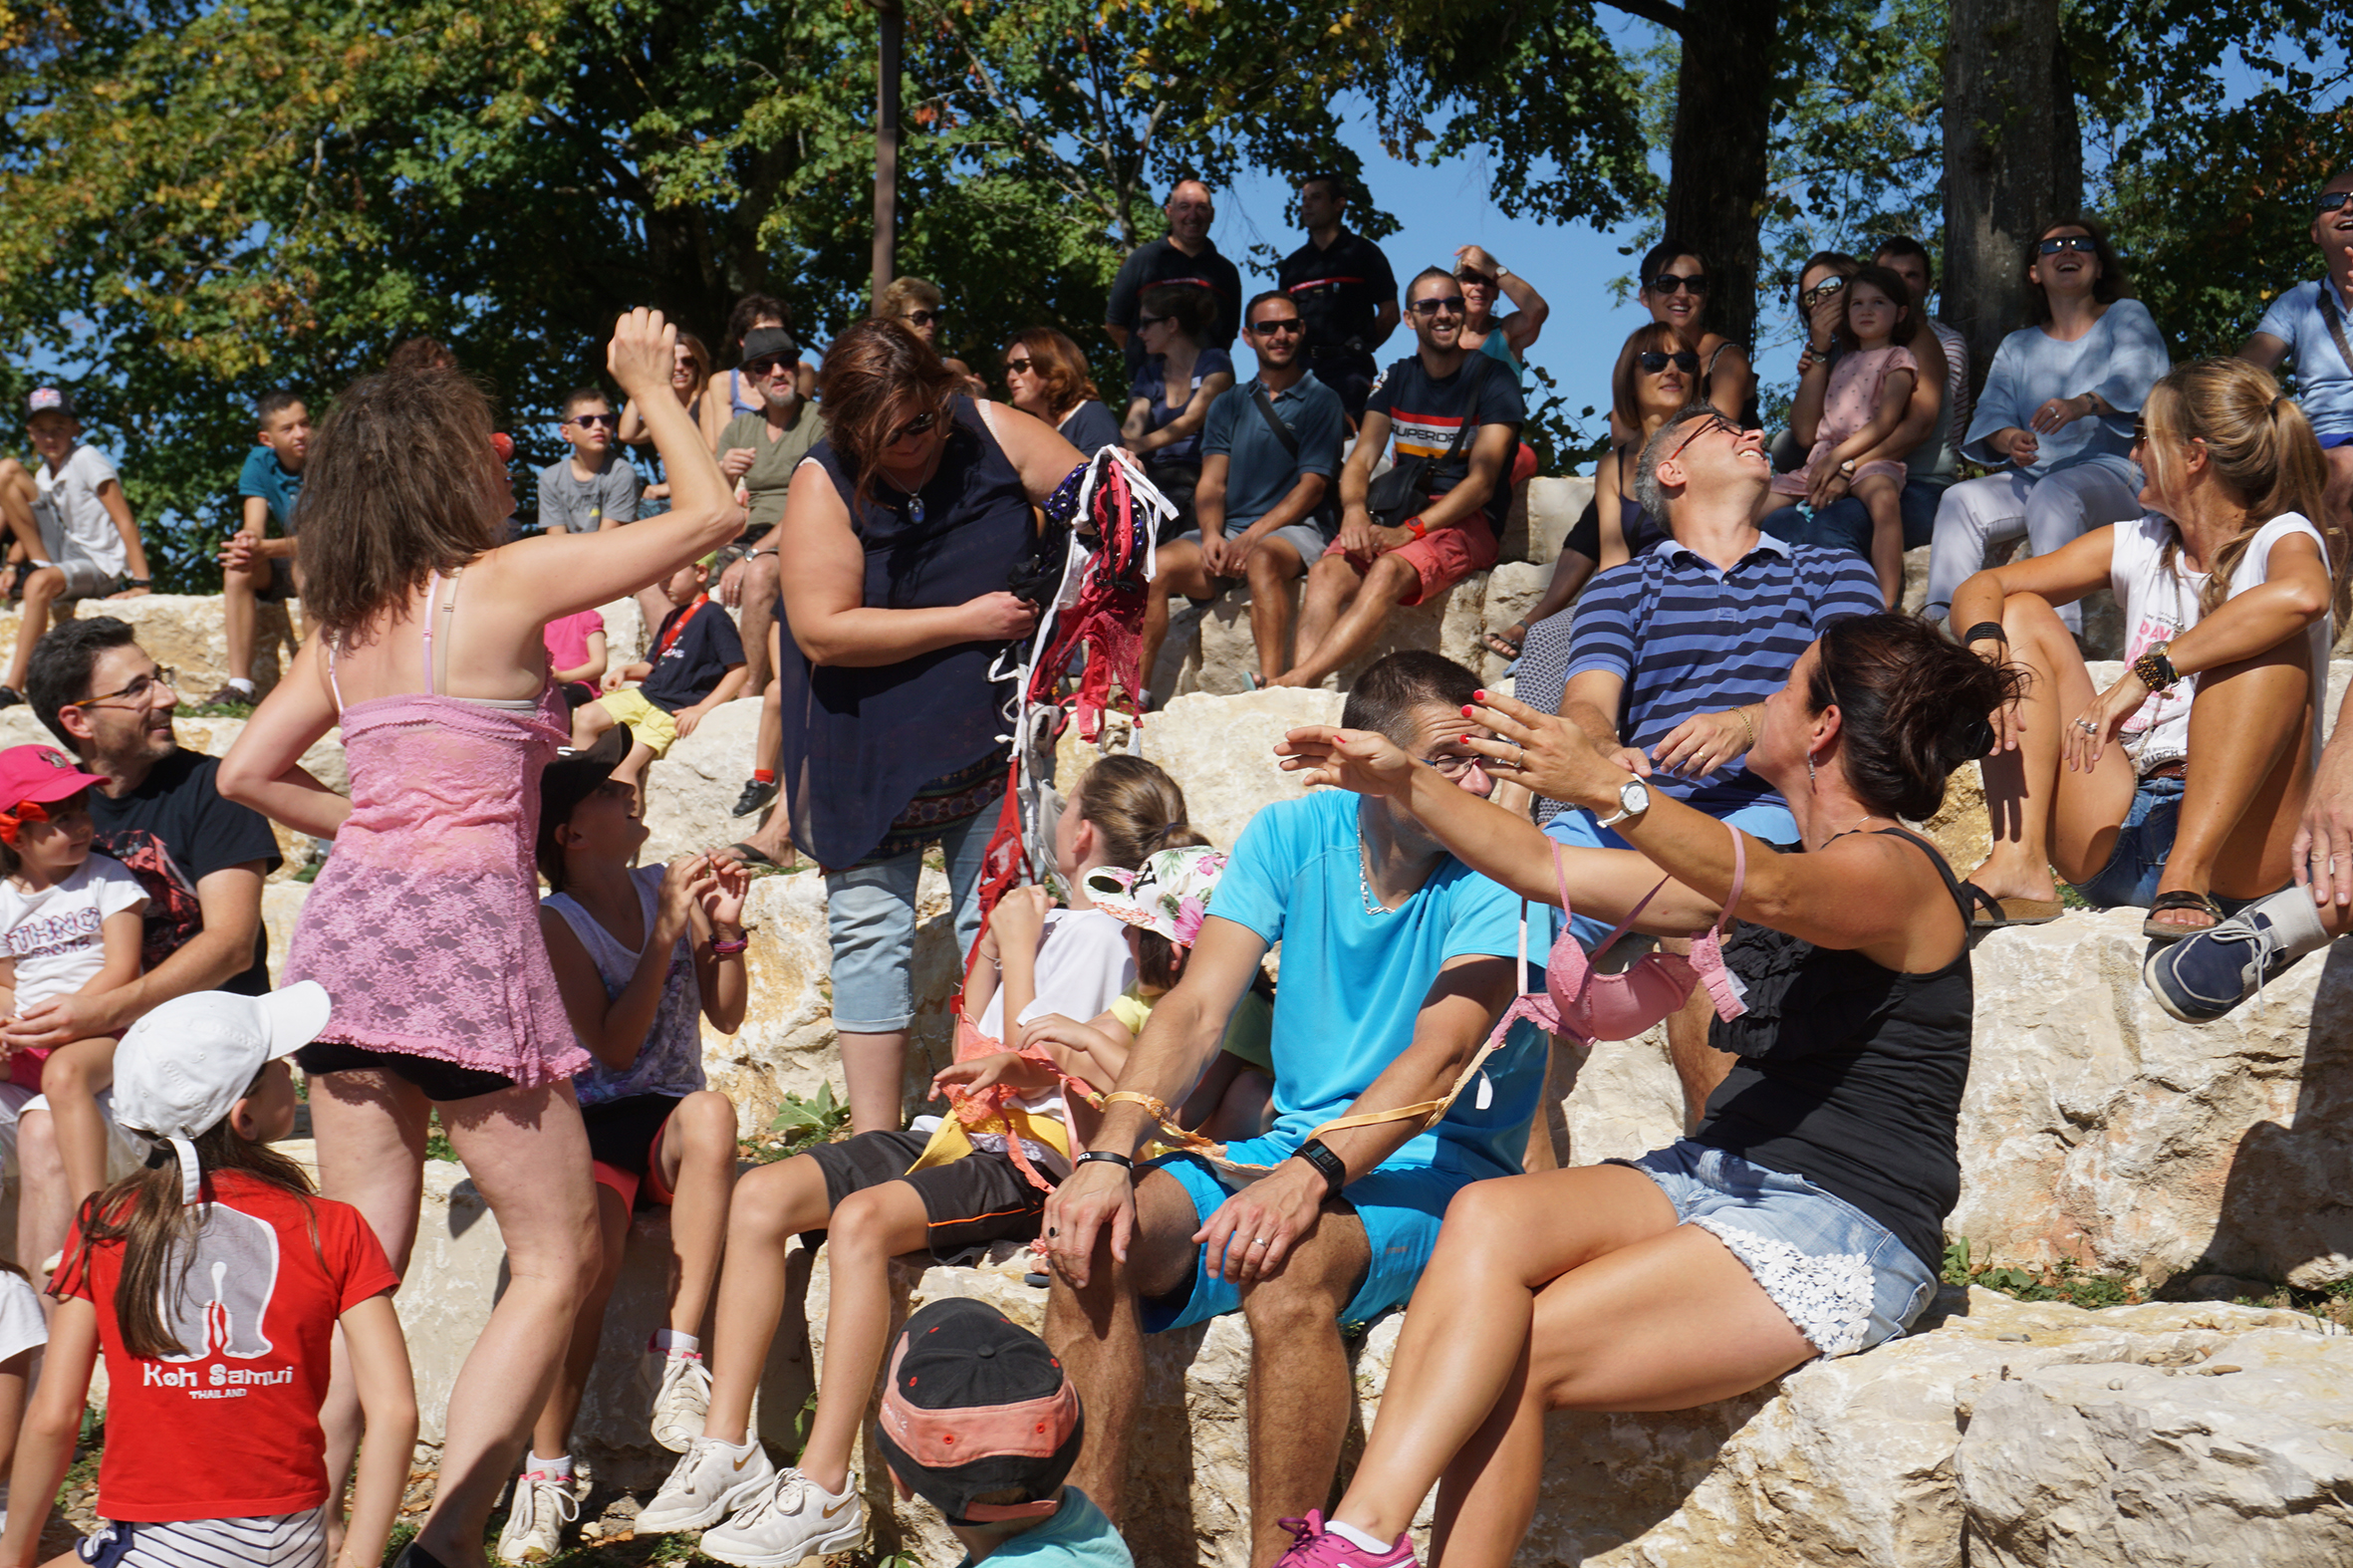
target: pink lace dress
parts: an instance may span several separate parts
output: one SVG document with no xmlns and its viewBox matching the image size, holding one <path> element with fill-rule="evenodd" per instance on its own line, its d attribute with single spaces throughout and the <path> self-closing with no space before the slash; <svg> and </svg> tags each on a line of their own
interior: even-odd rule
<svg viewBox="0 0 2353 1568">
<path fill-rule="evenodd" d="M 341 708 L 353 808 L 311 893 L 288 950 L 284 983 L 315 978 L 333 997 L 333 1018 L 322 1039 L 368 1050 L 408 1054 L 502 1075 L 524 1087 L 564 1079 L 594 1065 L 569 1025 L 539 926 L 534 857 L 541 771 L 569 737 L 562 697 L 551 685 L 529 704 L 462 699 L 431 691 L 383 697 Z M 425 669 L 432 684 L 431 629 L 442 582 L 436 578 L 426 609 Z"/>
</svg>

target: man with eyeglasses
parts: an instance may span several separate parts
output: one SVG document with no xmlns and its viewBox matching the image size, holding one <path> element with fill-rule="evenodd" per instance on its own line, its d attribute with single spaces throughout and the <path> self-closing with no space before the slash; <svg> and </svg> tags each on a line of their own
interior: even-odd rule
<svg viewBox="0 0 2353 1568">
<path fill-rule="evenodd" d="M 618 419 L 610 399 L 596 387 L 583 387 L 566 393 L 555 433 L 571 447 L 570 455 L 540 470 L 538 477 L 539 526 L 543 532 L 588 533 L 621 526 L 636 519 L 640 485 L 635 466 L 615 453 Z"/>
<path fill-rule="evenodd" d="M 1176 592 L 1199 604 L 1215 596 L 1219 580 L 1245 579 L 1251 587 L 1250 612 L 1261 681 L 1272 680 L 1285 667 L 1291 607 L 1290 584 L 1324 553 L 1338 527 L 1326 497 L 1340 461 L 1346 425 L 1340 397 L 1302 364 L 1303 328 L 1300 311 L 1287 293 L 1261 292 L 1247 306 L 1244 334 L 1258 359 L 1258 376 L 1219 394 L 1208 410 L 1200 441 L 1201 466 L 1193 497 L 1198 526 L 1160 548 L 1143 631 L 1143 668 L 1150 672 L 1168 632 L 1170 595 Z"/>
<path fill-rule="evenodd" d="M 1202 346 L 1231 350 L 1242 297 L 1239 269 L 1219 252 L 1209 233 L 1215 214 L 1209 190 L 1199 179 L 1185 178 L 1174 185 L 1164 209 L 1169 223 L 1169 235 L 1137 248 L 1124 262 L 1111 289 L 1105 322 L 1106 332 L 1124 351 L 1127 368 L 1132 375 L 1146 358 L 1139 330 L 1142 296 L 1152 288 L 1170 283 L 1206 289 L 1217 303 L 1216 318 L 1202 334 Z"/>
<path fill-rule="evenodd" d="M 2273 301 L 2239 352 L 2239 356 L 2273 372 L 2292 359 L 2297 386 L 2297 399 L 2319 437 L 2330 466 L 2325 504 L 2336 527 L 2353 526 L 2353 164 L 2332 175 L 2316 198 L 2310 236 L 2323 257 L 2323 276 L 2283 292 Z"/>
<path fill-rule="evenodd" d="M 822 411 L 799 394 L 797 377 L 800 354 L 796 341 L 782 328 L 754 328 L 744 339 L 741 375 L 762 400 L 759 412 L 736 415 L 723 430 L 718 445 L 721 470 L 740 485 L 750 518 L 743 539 L 748 552 L 727 566 L 717 582 L 716 597 L 729 609 L 740 607 L 739 623 L 747 669 L 746 693 L 763 693 L 773 672 L 768 647 L 781 573 L 772 531 L 782 518 L 793 471 L 826 433 Z"/>
<path fill-rule="evenodd" d="M 277 841 L 266 818 L 221 796 L 216 785 L 218 759 L 180 746 L 174 731 L 173 671 L 158 668 L 123 620 L 103 616 L 72 620 L 44 634 L 34 651 L 26 690 L 33 712 L 82 766 L 107 778 L 88 795 L 96 848 L 131 869 L 147 893 L 140 976 L 104 995 L 60 997 L 0 1025 L 0 1042 L 12 1050 L 53 1047 L 79 1039 L 120 1036 L 131 1023 L 164 1001 L 203 989 L 261 996 L 270 988 L 261 912 L 262 881 L 282 863 Z M 72 1203 L 45 1108 L 0 1085 L 0 1154 L 14 1146 L 22 1176 L 17 1255 L 36 1265 L 63 1242 Z M 119 1138 L 111 1159 L 127 1172 L 143 1151 Z"/>
<path fill-rule="evenodd" d="M 1308 176 L 1299 186 L 1299 214 L 1309 241 L 1280 262 L 1277 285 L 1297 303 L 1307 332 L 1307 363 L 1338 393 L 1351 421 L 1361 418 L 1379 370 L 1373 353 L 1387 341 L 1401 320 L 1394 271 L 1378 244 L 1342 226 L 1347 198 L 1347 181 L 1337 172 L 1323 171 Z"/>
<path fill-rule="evenodd" d="M 1740 762 L 1755 741 L 1761 703 L 1786 682 L 1790 669 L 1829 621 L 1881 611 L 1881 588 L 1869 563 L 1851 552 L 1785 542 L 1761 532 L 1753 519 L 1772 476 L 1761 431 L 1744 431 L 1707 404 L 1695 403 L 1655 431 L 1636 463 L 1635 495 L 1650 516 L 1665 523 L 1671 538 L 1625 564 L 1598 574 L 1586 588 L 1568 628 L 1566 658 L 1554 652 L 1560 616 L 1533 629 L 1523 660 L 1519 698 L 1577 723 L 1652 793 L 1670 796 L 1769 843 L 1795 843 L 1796 824 L 1778 793 Z M 1669 1047 L 1694 1120 L 1730 1061 L 1707 1047 L 1701 1005 L 1669 1019 Z M 1603 819 L 1568 807 L 1544 824 L 1548 835 L 1573 847 L 1628 847 Z M 1571 927 L 1589 948 L 1606 934 L 1607 926 L 1580 915 Z M 1627 815 L 1646 808 L 1630 800 Z"/>
<path fill-rule="evenodd" d="M 227 679 L 205 699 L 205 704 L 252 703 L 259 699 L 251 675 L 256 650 L 257 604 L 282 603 L 299 595 L 294 514 L 313 426 L 302 397 L 283 388 L 263 394 L 256 405 L 257 438 L 241 470 L 238 488 L 241 523 L 217 556 L 223 571 L 223 609 Z M 274 520 L 280 537 L 268 536 Z"/>
<path fill-rule="evenodd" d="M 1421 603 L 1496 562 L 1510 500 L 1509 471 L 1526 411 L 1518 383 L 1499 362 L 1459 346 L 1467 302 L 1450 270 L 1431 266 L 1408 284 L 1408 308 L 1419 352 L 1390 366 L 1368 399 L 1358 438 L 1341 473 L 1342 518 L 1338 536 L 1309 570 L 1293 664 L 1268 684 L 1315 686 L 1370 651 L 1395 609 Z M 1397 464 L 1375 488 L 1371 469 L 1395 436 Z"/>
</svg>

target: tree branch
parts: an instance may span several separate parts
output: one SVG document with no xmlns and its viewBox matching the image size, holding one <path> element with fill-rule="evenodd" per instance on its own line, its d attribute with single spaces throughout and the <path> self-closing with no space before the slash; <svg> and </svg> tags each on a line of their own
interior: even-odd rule
<svg viewBox="0 0 2353 1568">
<path fill-rule="evenodd" d="M 1650 21 L 1680 35 L 1684 32 L 1688 18 L 1684 9 L 1665 0 L 1604 0 L 1611 6 L 1636 17 Z"/>
</svg>

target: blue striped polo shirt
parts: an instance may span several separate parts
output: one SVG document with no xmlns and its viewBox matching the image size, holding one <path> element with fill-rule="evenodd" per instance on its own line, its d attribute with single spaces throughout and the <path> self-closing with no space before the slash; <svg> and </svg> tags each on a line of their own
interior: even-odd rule
<svg viewBox="0 0 2353 1568">
<path fill-rule="evenodd" d="M 1884 608 L 1878 583 L 1869 563 L 1849 552 L 1790 544 L 1762 534 L 1744 557 L 1723 571 L 1674 540 L 1592 579 L 1575 611 L 1567 678 L 1592 670 L 1618 675 L 1625 683 L 1618 728 L 1623 743 L 1649 750 L 1687 718 L 1761 701 L 1784 684 L 1795 661 L 1828 623 L 1843 616 L 1876 614 Z M 1653 788 L 1718 816 L 1776 793 L 1762 778 L 1744 768 L 1735 774 L 1696 780 L 1660 772 L 1650 780 Z"/>
</svg>

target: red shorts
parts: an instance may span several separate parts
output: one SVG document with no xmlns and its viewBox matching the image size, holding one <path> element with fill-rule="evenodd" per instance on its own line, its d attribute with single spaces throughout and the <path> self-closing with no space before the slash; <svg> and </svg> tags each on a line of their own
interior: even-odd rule
<svg viewBox="0 0 2353 1568">
<path fill-rule="evenodd" d="M 675 1194 L 661 1179 L 659 1153 L 661 1142 L 679 1099 L 673 1096 L 646 1094 L 583 1108 L 583 1121 L 591 1147 L 593 1179 L 621 1195 L 626 1207 L 635 1209 L 641 1189 L 653 1203 L 668 1207 Z"/>
<path fill-rule="evenodd" d="M 1418 576 L 1418 587 L 1398 603 L 1410 607 L 1445 590 L 1475 572 L 1493 568 L 1499 557 L 1499 545 L 1482 514 L 1475 514 L 1453 526 L 1433 531 L 1385 554 L 1409 562 Z M 1352 554 L 1336 541 L 1326 550 L 1325 555 L 1344 555 L 1361 574 L 1370 570 L 1374 559 Z"/>
</svg>

